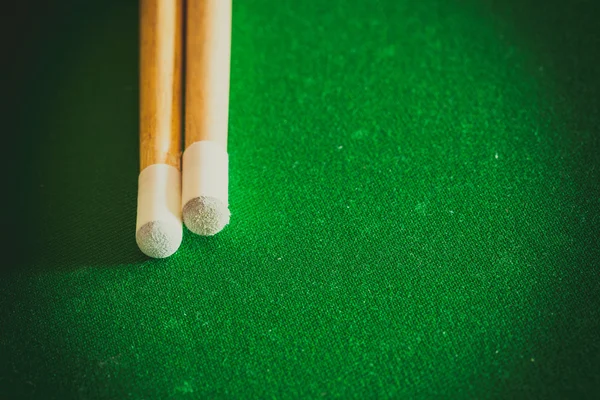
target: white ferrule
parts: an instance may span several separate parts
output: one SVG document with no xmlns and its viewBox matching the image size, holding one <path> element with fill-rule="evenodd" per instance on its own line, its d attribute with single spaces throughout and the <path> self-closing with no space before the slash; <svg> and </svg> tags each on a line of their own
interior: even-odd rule
<svg viewBox="0 0 600 400">
<path fill-rule="evenodd" d="M 218 143 L 211 141 L 200 141 L 192 144 L 185 150 L 183 155 L 182 196 L 182 208 L 189 201 L 195 198 L 204 196 L 216 198 L 220 200 L 226 205 L 228 205 L 228 155 L 226 150 Z"/>
<path fill-rule="evenodd" d="M 136 231 L 147 223 L 160 221 L 165 223 L 182 225 L 181 206 L 181 172 L 176 168 L 166 164 L 154 164 L 147 167 L 139 174 L 138 183 L 138 195 L 137 212 Z"/>
</svg>

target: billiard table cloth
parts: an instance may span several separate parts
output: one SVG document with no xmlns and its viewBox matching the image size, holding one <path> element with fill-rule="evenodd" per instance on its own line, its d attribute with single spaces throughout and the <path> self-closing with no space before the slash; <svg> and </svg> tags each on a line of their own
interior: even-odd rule
<svg viewBox="0 0 600 400">
<path fill-rule="evenodd" d="M 14 186 L 5 215 L 5 242 L 0 280 L 0 398 L 72 399 L 503 398 L 595 398 L 600 392 L 600 139 L 600 11 L 598 1 L 520 0 L 233 0 L 233 17 L 229 141 L 231 224 L 215 237 L 202 238 L 185 231 L 181 249 L 167 260 L 147 259 L 135 245 L 135 225 L 138 166 L 138 3 L 134 1 L 17 2 L 9 27 L 4 94 L 12 143 L 4 149 L 11 164 L 5 171 L 7 184 Z"/>
</svg>

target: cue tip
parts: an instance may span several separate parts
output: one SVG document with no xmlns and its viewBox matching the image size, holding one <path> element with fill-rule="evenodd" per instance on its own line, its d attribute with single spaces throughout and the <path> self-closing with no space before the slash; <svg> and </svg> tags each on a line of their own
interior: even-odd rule
<svg viewBox="0 0 600 400">
<path fill-rule="evenodd" d="M 177 251 L 182 241 L 182 225 L 168 221 L 149 221 L 137 230 L 136 235 L 136 241 L 141 251 L 148 256 L 154 258 L 165 258 L 170 256 Z"/>
<path fill-rule="evenodd" d="M 230 217 L 230 212 L 226 204 L 217 198 L 206 196 L 201 196 L 192 199 L 187 202 L 183 208 L 183 220 L 187 228 L 194 233 L 204 236 L 212 236 L 218 233 L 229 223 Z"/>
</svg>

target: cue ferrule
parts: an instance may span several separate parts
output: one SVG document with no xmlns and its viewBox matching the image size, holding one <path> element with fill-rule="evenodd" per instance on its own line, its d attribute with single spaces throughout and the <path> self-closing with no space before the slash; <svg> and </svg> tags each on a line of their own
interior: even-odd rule
<svg viewBox="0 0 600 400">
<path fill-rule="evenodd" d="M 220 200 L 223 204 L 228 205 L 228 155 L 226 151 L 222 146 L 215 142 L 209 141 L 200 141 L 194 143 L 185 150 L 183 157 L 183 169 L 185 172 L 183 176 L 183 182 L 182 203 L 184 207 L 191 200 L 198 197 L 211 197 Z"/>
<path fill-rule="evenodd" d="M 181 172 L 173 166 L 165 164 L 154 164 L 145 168 L 140 174 L 138 180 L 138 191 L 136 233 L 136 241 L 141 251 L 150 257 L 159 258 L 168 257 L 176 251 L 181 243 L 183 233 L 182 228 L 181 205 Z"/>
</svg>

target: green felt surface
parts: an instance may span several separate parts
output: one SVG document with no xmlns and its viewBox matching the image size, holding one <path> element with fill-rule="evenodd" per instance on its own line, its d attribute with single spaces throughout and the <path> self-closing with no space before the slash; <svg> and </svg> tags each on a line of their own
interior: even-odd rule
<svg viewBox="0 0 600 400">
<path fill-rule="evenodd" d="M 234 0 L 230 122 L 230 191 L 231 225 L 214 238 L 198 238 L 186 231 L 180 251 L 167 260 L 148 260 L 137 250 L 134 238 L 138 165 L 137 2 L 64 0 L 33 14 L 23 7 L 15 16 L 23 36 L 9 49 L 15 56 L 6 87 L 20 161 L 7 172 L 19 194 L 6 216 L 10 244 L 0 278 L 0 398 L 78 399 L 305 398 L 593 398 L 600 392 L 600 214 L 600 34 L 598 1 L 479 0 Z"/>
</svg>

